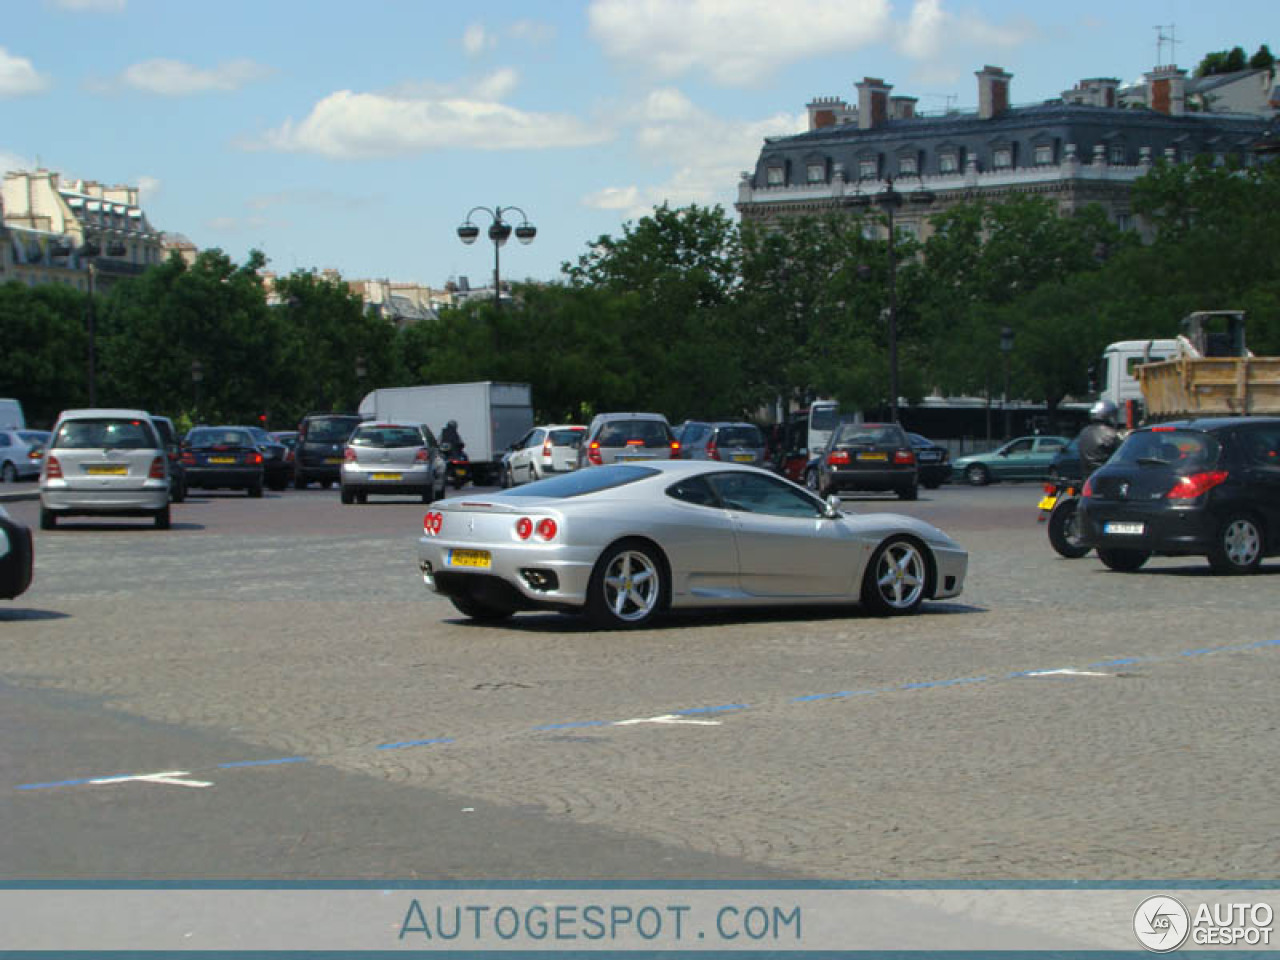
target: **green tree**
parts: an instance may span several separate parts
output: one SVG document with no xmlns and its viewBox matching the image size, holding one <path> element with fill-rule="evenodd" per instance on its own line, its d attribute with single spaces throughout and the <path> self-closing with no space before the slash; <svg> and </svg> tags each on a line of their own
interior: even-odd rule
<svg viewBox="0 0 1280 960">
<path fill-rule="evenodd" d="M 1270 70 L 1274 68 L 1275 64 L 1275 58 L 1269 49 L 1268 45 L 1264 43 L 1259 48 L 1249 60 L 1248 65 L 1249 69 L 1263 69 Z"/>
<path fill-rule="evenodd" d="M 0 287 L 0 395 L 20 399 L 29 426 L 50 428 L 61 410 L 88 404 L 88 340 L 86 324 L 86 295 L 61 285 L 51 284 L 32 288 L 13 281 Z"/>
</svg>

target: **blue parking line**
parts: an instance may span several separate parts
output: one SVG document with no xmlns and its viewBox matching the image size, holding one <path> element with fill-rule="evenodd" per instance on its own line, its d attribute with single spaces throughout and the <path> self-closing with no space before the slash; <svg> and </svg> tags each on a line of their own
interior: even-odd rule
<svg viewBox="0 0 1280 960">
<path fill-rule="evenodd" d="M 62 781 L 30 784 L 19 785 L 15 789 L 26 790 L 31 790 L 46 789 L 69 786 L 84 785 L 92 783 L 94 779 L 103 779 L 101 778 L 82 778 Z"/>
<path fill-rule="evenodd" d="M 447 744 L 455 742 L 454 738 L 444 737 L 439 738 L 425 739 L 391 743 L 380 745 L 375 749 L 382 750 L 388 750 L 428 745 Z"/>
<path fill-rule="evenodd" d="M 960 678 L 935 681 L 915 682 L 902 685 L 894 689 L 903 690 L 909 690 L 926 689 L 967 684 L 983 682 L 990 678 L 985 677 Z"/>
<path fill-rule="evenodd" d="M 308 757 L 297 756 L 267 760 L 245 761 L 221 763 L 215 766 L 219 769 L 274 766 L 288 764 L 310 762 Z"/>
<path fill-rule="evenodd" d="M 693 708 L 672 711 L 672 714 L 680 716 L 726 712 L 745 710 L 749 709 L 749 705 L 737 704 L 727 704 L 729 705 Z"/>
<path fill-rule="evenodd" d="M 575 721 L 573 722 L 564 722 L 554 723 L 533 727 L 532 729 L 536 731 L 547 731 L 567 729 L 608 726 L 612 724 L 608 721 Z"/>
</svg>

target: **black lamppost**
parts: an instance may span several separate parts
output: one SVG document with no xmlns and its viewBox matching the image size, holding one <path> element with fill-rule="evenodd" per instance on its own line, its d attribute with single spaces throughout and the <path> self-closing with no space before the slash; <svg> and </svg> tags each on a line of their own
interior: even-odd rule
<svg viewBox="0 0 1280 960">
<path fill-rule="evenodd" d="M 1004 422 L 1004 440 L 1011 440 L 1009 382 L 1009 367 L 1010 357 L 1014 344 L 1014 331 L 1009 325 L 1001 328 L 1000 339 L 1000 349 L 1003 355 L 1003 369 L 1004 381 L 1003 396 Z"/>
<path fill-rule="evenodd" d="M 895 233 L 894 218 L 896 210 L 901 206 L 905 199 L 912 203 L 923 205 L 931 204 L 935 198 L 933 193 L 924 189 L 922 180 L 920 189 L 904 194 L 894 188 L 893 178 L 889 177 L 883 190 L 876 199 L 882 210 L 886 213 L 888 230 L 887 248 L 888 260 L 888 286 L 887 331 L 889 367 L 890 421 L 897 423 L 898 417 L 899 383 Z"/>
<path fill-rule="evenodd" d="M 199 360 L 193 360 L 190 367 L 195 400 L 193 413 L 198 416 L 201 398 L 201 387 L 204 377 L 203 366 Z"/>
<path fill-rule="evenodd" d="M 513 206 L 489 208 L 478 205 L 468 212 L 466 220 L 457 229 L 457 233 L 462 242 L 469 245 L 475 241 L 479 235 L 479 228 L 470 219 L 478 210 L 489 214 L 492 219 L 492 223 L 488 230 L 488 235 L 494 246 L 494 299 L 495 307 L 500 307 L 500 274 L 499 251 L 509 238 L 513 230 L 512 225 L 503 219 L 504 215 L 512 210 L 520 214 L 521 222 L 514 227 L 516 238 L 523 244 L 530 244 L 536 235 L 536 228 L 528 222 L 527 216 L 521 208 Z"/>
</svg>

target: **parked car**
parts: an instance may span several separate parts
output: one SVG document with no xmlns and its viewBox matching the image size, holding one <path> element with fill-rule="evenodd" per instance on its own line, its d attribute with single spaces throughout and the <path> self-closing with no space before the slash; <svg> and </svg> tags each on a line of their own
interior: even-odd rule
<svg viewBox="0 0 1280 960">
<path fill-rule="evenodd" d="M 823 496 L 849 491 L 893 491 L 903 500 L 917 500 L 919 478 L 915 452 L 905 430 L 896 423 L 845 423 L 836 426 L 828 449 L 821 455 L 814 458 L 806 469 L 806 486 Z"/>
<path fill-rule="evenodd" d="M 289 450 L 285 445 L 277 440 L 264 429 L 258 426 L 246 427 L 257 443 L 259 450 L 263 453 L 264 483 L 270 490 L 279 491 L 285 490 L 293 478 L 293 460 L 288 456 Z"/>
<path fill-rule="evenodd" d="M 181 443 L 174 424 L 170 418 L 152 414 L 152 421 L 156 428 L 164 445 L 166 451 L 170 481 L 170 503 L 181 503 L 185 501 L 187 490 L 185 468 L 181 454 Z"/>
<path fill-rule="evenodd" d="M 940 529 L 915 518 L 884 514 L 845 515 L 834 498 L 825 502 L 798 485 L 758 468 L 708 461 L 656 460 L 579 471 L 493 494 L 448 500 L 427 511 L 418 552 L 425 586 L 448 597 L 462 614 L 480 620 L 501 620 L 520 610 L 542 608 L 583 612 L 602 627 L 639 627 L 669 609 L 772 606 L 860 602 L 867 612 L 879 615 L 915 614 L 925 599 L 956 596 L 963 590 L 968 554 Z"/>
<path fill-rule="evenodd" d="M 447 464 L 430 429 L 420 424 L 379 422 L 362 424 L 355 429 L 346 446 L 340 474 L 342 504 L 365 503 L 370 494 L 419 496 L 425 504 L 445 496 Z"/>
<path fill-rule="evenodd" d="M 263 497 L 264 475 L 264 457 L 251 430 L 242 426 L 193 427 L 185 440 L 182 457 L 186 473 L 187 488 L 220 489 L 243 489 L 252 498 Z"/>
<path fill-rule="evenodd" d="M 653 413 L 604 413 L 595 416 L 589 426 L 578 455 L 578 467 L 588 467 L 606 465 L 618 462 L 679 458 L 681 445 L 676 439 L 664 415 Z"/>
<path fill-rule="evenodd" d="M 920 484 L 931 491 L 952 478 L 949 449 L 917 433 L 908 432 L 908 437 L 916 454 Z"/>
<path fill-rule="evenodd" d="M 305 416 L 299 426 L 294 454 L 294 487 L 303 490 L 310 482 L 319 482 L 326 490 L 339 480 L 346 442 L 362 421 L 359 415 L 336 413 L 316 413 Z"/>
<path fill-rule="evenodd" d="M 958 458 L 953 463 L 953 478 L 978 486 L 998 481 L 1034 480 L 1041 481 L 1048 478 L 1051 461 L 1069 442 L 1064 436 L 1024 436 L 1012 440 L 993 451 Z"/>
<path fill-rule="evenodd" d="M 1280 418 L 1236 417 L 1171 423 L 1139 429 L 1130 434 L 1112 458 L 1085 482 L 1079 509 L 1081 541 L 1096 548 L 1100 559 L 1110 569 L 1127 572 L 1139 569 L 1151 556 L 1204 556 L 1216 573 L 1243 574 L 1256 572 L 1263 558 L 1280 553 Z"/>
<path fill-rule="evenodd" d="M 678 437 L 681 447 L 681 457 L 685 459 L 722 461 L 748 464 L 761 467 L 766 466 L 767 442 L 759 427 L 747 422 L 716 422 L 688 421 Z"/>
<path fill-rule="evenodd" d="M 38 477 L 43 463 L 44 453 L 51 435 L 49 432 L 23 429 L 0 429 L 0 482 L 12 483 L 22 479 L 32 479 Z"/>
<path fill-rule="evenodd" d="M 1078 437 L 1074 438 L 1054 456 L 1049 465 L 1048 477 L 1051 482 L 1060 479 L 1079 482 L 1083 479 L 1083 469 L 1079 451 Z"/>
<path fill-rule="evenodd" d="M 58 418 L 40 477 L 41 529 L 54 529 L 60 519 L 71 516 L 151 516 L 157 529 L 170 528 L 170 508 L 167 452 L 149 414 L 140 410 L 116 408 L 88 408 L 63 411 Z"/>
<path fill-rule="evenodd" d="M 28 527 L 14 519 L 0 505 L 0 598 L 12 599 L 26 591 L 32 581 L 34 566 L 34 550 L 32 534 Z"/>
<path fill-rule="evenodd" d="M 587 428 L 580 425 L 550 425 L 536 427 L 515 443 L 503 458 L 501 480 L 503 487 L 539 480 L 551 475 L 577 469 L 579 450 Z"/>
</svg>

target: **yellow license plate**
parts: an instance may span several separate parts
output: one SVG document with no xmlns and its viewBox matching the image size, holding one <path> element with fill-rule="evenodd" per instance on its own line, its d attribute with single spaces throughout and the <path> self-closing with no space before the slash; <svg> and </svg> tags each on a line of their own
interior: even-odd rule
<svg viewBox="0 0 1280 960">
<path fill-rule="evenodd" d="M 325 458 L 324 462 L 327 464 L 340 464 L 343 462 L 342 458 L 336 457 L 328 457 L 330 458 Z"/>
<path fill-rule="evenodd" d="M 751 454 L 737 454 L 732 456 L 732 460 L 736 462 L 752 462 L 754 458 Z"/>
<path fill-rule="evenodd" d="M 105 475 L 110 476 L 122 476 L 128 474 L 128 467 L 124 465 L 91 465 L 86 468 L 86 472 L 90 475 L 101 476 Z"/>
<path fill-rule="evenodd" d="M 491 554 L 487 551 L 456 549 L 450 549 L 448 556 L 448 565 L 455 566 L 477 568 L 491 568 Z"/>
<path fill-rule="evenodd" d="M 234 464 L 237 460 L 233 457 L 210 457 L 208 462 L 216 464 Z"/>
<path fill-rule="evenodd" d="M 861 461 L 887 461 L 888 457 L 886 453 L 859 453 L 856 458 Z"/>
<path fill-rule="evenodd" d="M 1057 498 L 1053 496 L 1046 496 L 1039 502 L 1038 509 L 1043 510 L 1052 510 L 1056 504 Z"/>
<path fill-rule="evenodd" d="M 402 475 L 398 473 L 373 473 L 372 478 L 377 481 L 397 481 L 401 479 Z"/>
</svg>

